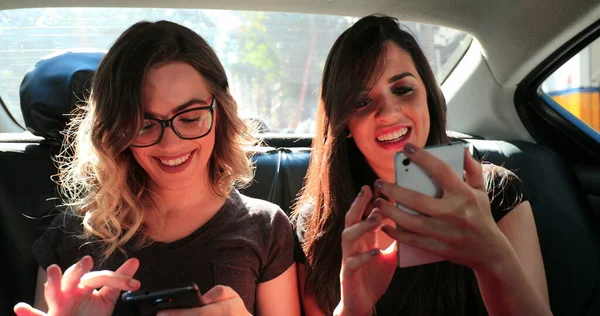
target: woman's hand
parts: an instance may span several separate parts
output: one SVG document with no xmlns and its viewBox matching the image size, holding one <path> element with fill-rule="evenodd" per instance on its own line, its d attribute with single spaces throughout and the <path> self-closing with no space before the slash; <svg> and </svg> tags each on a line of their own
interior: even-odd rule
<svg viewBox="0 0 600 316">
<path fill-rule="evenodd" d="M 242 299 L 241 298 L 238 293 L 228 286 L 217 285 L 201 296 L 201 299 L 205 306 L 197 308 L 164 310 L 159 312 L 156 316 L 203 316 L 214 315 L 216 316 L 251 315 L 247 310 Z"/>
<path fill-rule="evenodd" d="M 390 203 L 382 199 L 377 199 L 374 204 L 387 216 L 406 231 L 400 231 L 390 226 L 384 226 L 382 230 L 397 241 L 414 246 L 446 258 L 455 263 L 467 266 L 474 270 L 493 269 L 493 265 L 500 264 L 511 246 L 496 224 L 491 214 L 490 203 L 485 187 L 481 164 L 471 157 L 470 153 L 464 152 L 465 182 L 447 164 L 423 149 L 407 143 L 404 148 L 404 152 L 412 161 L 426 170 L 442 187 L 444 192 L 441 198 L 431 197 L 379 180 L 374 185 L 382 194 L 408 208 L 418 211 L 426 216 L 409 214 L 400 210 Z"/>
<path fill-rule="evenodd" d="M 128 260 L 115 271 L 98 271 L 90 272 L 93 266 L 93 259 L 89 256 L 85 256 L 77 263 L 68 268 L 63 275 L 58 265 L 52 265 L 47 268 L 47 279 L 44 291 L 44 296 L 49 309 L 47 314 L 24 303 L 17 304 L 14 309 L 15 313 L 19 316 L 39 316 L 43 315 L 56 316 L 89 315 L 111 315 L 121 291 L 137 290 L 140 286 L 140 282 L 132 278 L 139 266 L 139 261 L 134 258 Z"/>
<path fill-rule="evenodd" d="M 341 292 L 341 300 L 333 315 L 370 315 L 374 305 L 384 293 L 390 283 L 397 265 L 396 249 L 395 242 L 383 252 L 377 247 L 376 232 L 382 223 L 383 216 L 378 209 L 371 211 L 367 219 L 362 221 L 363 215 L 370 202 L 372 195 L 370 188 L 366 185 L 361 190 L 345 216 L 345 228 L 342 234 L 342 260 L 340 276 Z"/>
</svg>

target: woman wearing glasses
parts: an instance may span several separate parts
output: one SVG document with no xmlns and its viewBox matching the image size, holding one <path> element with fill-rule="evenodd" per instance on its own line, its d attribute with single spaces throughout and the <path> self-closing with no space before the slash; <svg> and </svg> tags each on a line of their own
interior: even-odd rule
<svg viewBox="0 0 600 316">
<path fill-rule="evenodd" d="M 39 311 L 22 302 L 14 307 L 17 315 L 43 315 L 42 309 L 52 315 L 108 315 L 128 312 L 119 298 L 121 291 L 178 287 L 194 281 L 201 290 L 204 306 L 193 310 L 170 310 L 170 315 L 216 315 L 223 314 L 298 315 L 299 311 L 295 267 L 293 263 L 293 234 L 287 217 L 278 207 L 267 202 L 243 196 L 233 188 L 252 179 L 251 165 L 243 150 L 243 145 L 253 140 L 237 113 L 237 105 L 230 94 L 225 72 L 213 50 L 199 35 L 184 27 L 170 22 L 161 21 L 155 23 L 141 22 L 132 26 L 119 37 L 103 59 L 94 80 L 90 101 L 70 126 L 61 158 L 60 185 L 68 211 L 59 216 L 34 245 L 33 250 L 40 264 L 35 305 Z"/>
</svg>

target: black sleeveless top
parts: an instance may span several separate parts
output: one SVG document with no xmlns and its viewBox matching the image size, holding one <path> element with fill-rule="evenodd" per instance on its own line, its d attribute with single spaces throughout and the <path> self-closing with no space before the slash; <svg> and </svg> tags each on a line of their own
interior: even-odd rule
<svg viewBox="0 0 600 316">
<path fill-rule="evenodd" d="M 397 268 L 388 289 L 376 304 L 375 309 L 376 315 L 413 315 L 417 316 L 434 315 L 487 315 L 474 273 L 470 268 L 447 261 L 405 268 Z M 486 179 L 487 192 L 490 200 L 492 216 L 497 223 L 516 206 L 527 199 L 523 193 L 522 183 L 513 173 L 504 168 L 490 164 L 484 164 L 483 169 Z M 301 263 L 305 263 L 305 257 L 300 244 L 304 230 L 302 216 L 298 216 L 296 226 L 296 260 Z"/>
</svg>

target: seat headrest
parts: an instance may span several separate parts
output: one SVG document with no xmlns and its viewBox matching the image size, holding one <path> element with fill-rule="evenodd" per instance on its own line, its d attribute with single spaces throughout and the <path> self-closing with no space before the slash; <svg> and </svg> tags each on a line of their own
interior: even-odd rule
<svg viewBox="0 0 600 316">
<path fill-rule="evenodd" d="M 69 119 L 69 115 L 78 103 L 88 98 L 91 87 L 91 79 L 105 53 L 99 52 L 74 52 L 70 51 L 48 57 L 39 61 L 26 73 L 20 87 L 20 96 L 21 108 L 26 127 L 34 135 L 41 136 L 48 140 L 61 140 L 63 137 L 61 133 Z"/>
</svg>

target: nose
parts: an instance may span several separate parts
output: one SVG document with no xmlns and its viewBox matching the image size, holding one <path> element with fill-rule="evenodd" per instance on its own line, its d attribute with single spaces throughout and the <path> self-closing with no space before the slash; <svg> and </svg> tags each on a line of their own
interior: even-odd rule
<svg viewBox="0 0 600 316">
<path fill-rule="evenodd" d="M 402 107 L 401 101 L 396 98 L 389 96 L 385 95 L 387 96 L 383 96 L 378 100 L 377 109 L 375 116 L 376 119 L 382 121 L 394 120 L 398 118 L 398 117 L 402 115 L 402 111 L 401 107 Z"/>
<path fill-rule="evenodd" d="M 164 152 L 175 151 L 173 149 L 178 147 L 179 145 L 183 140 L 177 136 L 171 127 L 165 127 L 163 133 L 162 137 L 158 144 L 160 150 Z"/>
</svg>

